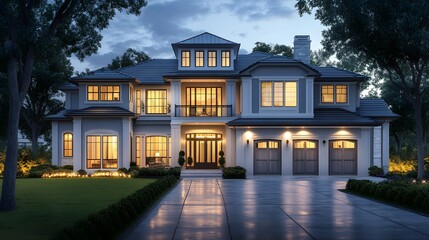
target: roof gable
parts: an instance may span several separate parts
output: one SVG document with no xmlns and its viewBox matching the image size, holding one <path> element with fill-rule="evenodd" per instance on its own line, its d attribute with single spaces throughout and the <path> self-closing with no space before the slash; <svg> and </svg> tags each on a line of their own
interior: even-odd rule
<svg viewBox="0 0 429 240">
<path fill-rule="evenodd" d="M 181 41 L 173 44 L 238 44 L 236 43 L 231 41 L 220 37 L 215 35 L 208 32 L 205 32 L 201 34 L 195 36 Z"/>
</svg>

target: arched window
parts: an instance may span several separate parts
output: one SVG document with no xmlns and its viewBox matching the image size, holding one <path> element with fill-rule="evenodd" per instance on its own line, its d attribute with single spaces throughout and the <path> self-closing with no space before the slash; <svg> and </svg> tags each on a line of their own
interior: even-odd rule
<svg viewBox="0 0 429 240">
<path fill-rule="evenodd" d="M 73 137 L 72 133 L 66 132 L 68 133 L 64 133 L 63 138 L 63 157 L 73 157 Z"/>
</svg>

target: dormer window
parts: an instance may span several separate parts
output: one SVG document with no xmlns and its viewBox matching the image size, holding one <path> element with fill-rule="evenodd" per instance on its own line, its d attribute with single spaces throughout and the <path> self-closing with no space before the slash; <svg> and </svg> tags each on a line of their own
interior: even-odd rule
<svg viewBox="0 0 429 240">
<path fill-rule="evenodd" d="M 336 85 L 332 84 L 326 84 L 321 86 L 321 99 L 322 103 L 347 103 L 348 101 L 348 90 L 347 85 L 341 84 Z"/>
<path fill-rule="evenodd" d="M 217 52 L 215 51 L 208 51 L 208 66 L 211 67 L 216 67 L 217 65 Z"/>
<path fill-rule="evenodd" d="M 181 66 L 184 67 L 190 67 L 190 51 L 182 51 L 181 54 Z"/>
<path fill-rule="evenodd" d="M 120 86 L 118 85 L 104 85 L 100 86 L 94 85 L 88 85 L 87 88 L 87 100 L 90 101 L 120 101 Z"/>
<path fill-rule="evenodd" d="M 204 51 L 195 51 L 195 66 L 198 67 L 204 67 Z"/>
<path fill-rule="evenodd" d="M 222 56 L 221 66 L 224 67 L 230 67 L 230 51 L 222 51 L 222 55 L 221 58 Z"/>
</svg>

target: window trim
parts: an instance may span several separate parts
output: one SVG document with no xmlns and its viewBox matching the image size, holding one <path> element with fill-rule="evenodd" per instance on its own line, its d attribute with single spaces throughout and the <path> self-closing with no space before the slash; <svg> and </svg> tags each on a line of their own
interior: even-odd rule
<svg viewBox="0 0 429 240">
<path fill-rule="evenodd" d="M 205 51 L 203 50 L 196 50 L 194 51 L 195 63 L 195 67 L 198 68 L 205 67 Z M 197 65 L 200 59 L 201 61 L 202 59 L 202 65 L 200 66 Z M 202 55 L 202 57 L 197 57 L 197 53 L 201 53 Z"/>
<path fill-rule="evenodd" d="M 100 101 L 100 86 L 98 85 L 87 85 L 86 91 L 87 93 L 87 99 L 85 100 L 92 102 Z M 90 100 L 89 97 L 90 92 L 92 94 L 96 94 L 97 98 L 96 100 Z M 92 87 L 97 87 L 97 91 L 95 92 L 96 91 L 89 92 L 89 88 Z"/>
<path fill-rule="evenodd" d="M 231 67 L 231 51 L 229 50 L 222 50 L 221 53 L 221 67 Z M 223 54 L 225 53 L 228 53 L 228 65 L 224 65 L 224 58 Z M 226 60 L 226 57 L 225 58 Z"/>
<path fill-rule="evenodd" d="M 343 83 L 333 83 L 331 84 L 321 84 L 320 87 L 320 103 L 324 105 L 335 104 L 345 105 L 349 104 L 349 92 L 350 94 L 349 88 L 349 84 Z M 324 102 L 323 99 L 323 86 L 333 86 L 333 101 L 331 102 Z M 345 86 L 346 88 L 346 102 L 338 102 L 337 99 L 337 86 Z"/>
<path fill-rule="evenodd" d="M 191 67 L 191 51 L 189 50 L 181 50 L 181 67 L 187 67 L 185 68 Z M 187 58 L 189 62 L 189 64 L 188 65 L 184 65 L 184 60 L 183 62 L 184 58 L 185 60 L 184 53 L 188 53 L 188 57 Z"/>
<path fill-rule="evenodd" d="M 73 133 L 71 132 L 64 132 L 63 135 L 62 148 L 63 146 L 63 157 L 66 158 L 73 157 Z M 71 142 L 71 148 L 66 150 L 70 150 L 71 150 L 71 155 L 67 155 L 67 157 L 65 153 L 66 148 L 65 147 L 65 136 L 66 134 L 70 134 L 72 138 L 71 139 L 70 144 Z"/>
<path fill-rule="evenodd" d="M 167 93 L 168 93 L 167 89 L 147 89 L 146 92 L 145 100 L 146 100 L 145 110 L 145 114 L 167 114 L 168 110 L 168 98 Z M 164 91 L 165 93 L 165 112 L 161 113 L 148 113 L 148 109 L 150 109 L 148 98 L 149 94 L 147 93 L 150 91 Z"/>
<path fill-rule="evenodd" d="M 141 112 L 141 90 L 138 90 L 137 88 L 136 93 L 136 114 L 139 114 L 140 116 Z"/>
<path fill-rule="evenodd" d="M 260 94 L 259 98 L 260 104 L 259 103 L 260 108 L 273 109 L 294 109 L 298 107 L 299 103 L 299 92 L 298 94 L 299 86 L 299 81 L 297 80 L 261 80 L 259 84 L 260 89 L 259 94 Z M 290 83 L 288 82 L 294 82 L 295 84 L 295 106 L 287 106 L 287 104 L 286 83 Z M 270 91 L 271 99 L 271 103 L 268 107 L 263 105 L 262 92 L 262 84 L 264 83 L 270 83 L 271 85 L 271 93 Z M 275 106 L 275 87 L 274 89 L 275 83 L 279 82 L 283 83 L 282 84 L 282 106 Z"/>
<path fill-rule="evenodd" d="M 111 85 L 111 84 L 106 85 L 102 84 L 97 84 L 99 85 L 87 85 L 86 92 L 86 101 L 89 102 L 121 102 L 121 85 L 115 84 Z M 112 100 L 101 100 L 101 93 L 102 95 L 101 88 L 103 87 L 111 87 L 114 89 L 114 87 L 118 87 L 119 91 L 118 92 L 118 100 L 114 100 L 113 95 L 112 96 Z M 92 92 L 90 93 L 97 94 L 97 100 L 90 100 L 89 97 L 89 87 L 97 87 L 97 92 Z M 116 92 L 113 90 L 113 92 L 109 92 L 109 91 L 102 93 L 111 94 L 109 93 L 113 94 Z"/>
<path fill-rule="evenodd" d="M 217 51 L 215 50 L 209 50 L 207 56 L 207 66 L 211 68 L 212 67 L 217 67 Z M 210 57 L 210 53 L 214 53 L 214 65 L 210 65 L 211 61 L 213 57 Z"/>
<path fill-rule="evenodd" d="M 153 158 L 153 156 L 149 156 L 148 151 L 154 151 L 150 148 L 152 150 L 149 150 L 148 144 L 151 143 L 156 143 L 154 142 L 150 142 L 148 141 L 152 138 L 158 137 L 161 137 L 165 139 L 165 156 L 161 155 L 159 156 L 155 156 L 155 158 L 158 158 L 165 159 L 165 160 L 164 164 L 167 165 L 169 164 L 169 156 L 168 152 L 169 152 L 168 146 L 169 142 L 168 137 L 167 135 L 150 135 L 145 137 L 144 146 L 144 160 L 143 160 L 146 166 L 148 166 L 148 157 L 151 158 Z M 159 145 L 161 143 L 159 142 L 155 142 Z M 158 152 L 164 152 L 164 150 L 160 151 Z"/>
</svg>

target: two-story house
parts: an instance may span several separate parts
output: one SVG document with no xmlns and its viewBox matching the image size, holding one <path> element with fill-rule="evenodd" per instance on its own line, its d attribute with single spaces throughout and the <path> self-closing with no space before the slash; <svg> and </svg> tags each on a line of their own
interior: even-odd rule
<svg viewBox="0 0 429 240">
<path fill-rule="evenodd" d="M 366 77 L 355 73 L 331 67 L 318 67 L 310 64 L 310 36 L 296 36 L 294 40 L 294 59 L 263 53 L 238 54 L 241 45 L 209 33 L 203 34 L 172 44 L 175 59 L 152 59 L 133 66 L 115 70 L 97 70 L 90 75 L 75 77 L 61 87 L 66 95 L 66 110 L 56 115 L 48 117 L 52 120 L 52 162 L 56 165 L 72 164 L 75 171 L 82 169 L 89 171 L 104 169 L 111 170 L 130 166 L 131 161 L 142 167 L 156 165 L 177 166 L 178 151 L 185 150 L 185 157 L 193 157 L 192 169 L 203 169 L 218 168 L 219 150 L 225 151 L 226 166 L 244 166 L 250 175 L 368 175 L 368 166 L 377 165 L 387 170 L 389 157 L 389 122 L 397 117 L 381 99 L 360 99 L 360 84 Z"/>
</svg>

